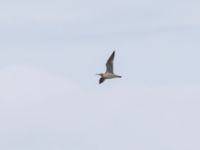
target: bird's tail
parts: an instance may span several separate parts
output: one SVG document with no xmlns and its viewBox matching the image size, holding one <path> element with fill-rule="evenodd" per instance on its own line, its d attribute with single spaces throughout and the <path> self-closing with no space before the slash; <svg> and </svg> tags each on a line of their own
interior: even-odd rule
<svg viewBox="0 0 200 150">
<path fill-rule="evenodd" d="M 123 77 L 118 75 L 115 77 L 121 78 Z"/>
</svg>

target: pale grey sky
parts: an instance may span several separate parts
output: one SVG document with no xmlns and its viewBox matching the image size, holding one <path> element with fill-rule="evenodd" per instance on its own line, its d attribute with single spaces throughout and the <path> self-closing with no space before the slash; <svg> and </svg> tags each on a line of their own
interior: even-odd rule
<svg viewBox="0 0 200 150">
<path fill-rule="evenodd" d="M 0 10 L 0 128 L 0 149 L 7 150 L 87 150 L 123 150 L 200 150 L 200 122 L 199 118 L 200 110 L 200 72 L 199 68 L 200 60 L 200 19 L 199 1 L 173 0 L 164 1 L 152 0 L 130 1 L 132 0 L 105 1 L 78 0 L 72 1 L 61 0 L 53 1 L 42 0 L 28 1 L 18 0 L 1 1 Z M 116 50 L 115 67 L 115 72 L 124 78 L 107 81 L 103 85 L 98 85 L 98 77 L 94 75 L 105 70 L 105 62 L 114 49 Z"/>
</svg>

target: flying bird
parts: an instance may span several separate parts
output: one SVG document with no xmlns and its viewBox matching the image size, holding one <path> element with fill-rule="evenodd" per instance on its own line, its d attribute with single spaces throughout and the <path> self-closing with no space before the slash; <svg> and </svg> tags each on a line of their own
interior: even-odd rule
<svg viewBox="0 0 200 150">
<path fill-rule="evenodd" d="M 113 51 L 113 52 L 107 61 L 106 66 L 106 71 L 107 72 L 103 73 L 96 74 L 101 76 L 101 78 L 99 80 L 99 84 L 103 83 L 104 81 L 104 80 L 108 79 L 117 78 L 121 78 L 121 76 L 114 74 L 113 67 L 113 63 L 115 55 L 115 51 Z"/>
</svg>

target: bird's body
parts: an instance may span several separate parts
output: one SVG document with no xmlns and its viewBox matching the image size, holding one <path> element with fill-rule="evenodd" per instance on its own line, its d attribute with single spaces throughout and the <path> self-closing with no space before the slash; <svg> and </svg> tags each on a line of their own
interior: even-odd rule
<svg viewBox="0 0 200 150">
<path fill-rule="evenodd" d="M 104 72 L 106 73 L 102 74 L 102 77 L 106 79 L 110 79 L 120 77 L 122 77 L 108 72 Z"/>
<path fill-rule="evenodd" d="M 97 74 L 101 76 L 101 78 L 99 79 L 99 83 L 100 85 L 103 81 L 104 83 L 104 80 L 108 79 L 117 78 L 121 78 L 121 76 L 114 74 L 113 68 L 113 64 L 115 53 L 115 51 L 113 51 L 113 52 L 109 58 L 106 64 L 106 72 L 104 73 Z"/>
</svg>

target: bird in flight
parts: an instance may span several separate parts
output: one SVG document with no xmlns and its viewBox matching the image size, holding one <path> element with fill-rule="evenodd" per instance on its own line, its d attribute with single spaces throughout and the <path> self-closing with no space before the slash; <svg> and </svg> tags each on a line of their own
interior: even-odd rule
<svg viewBox="0 0 200 150">
<path fill-rule="evenodd" d="M 113 64 L 115 53 L 115 51 L 113 51 L 113 52 L 107 61 L 106 66 L 106 72 L 104 73 L 96 74 L 101 76 L 100 80 L 99 78 L 99 84 L 103 83 L 104 81 L 104 80 L 108 79 L 117 78 L 121 78 L 121 76 L 114 74 L 113 68 Z"/>
</svg>

